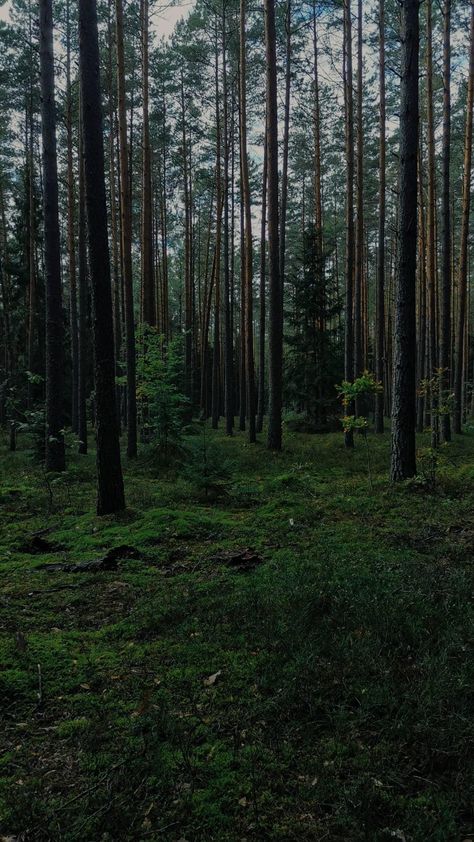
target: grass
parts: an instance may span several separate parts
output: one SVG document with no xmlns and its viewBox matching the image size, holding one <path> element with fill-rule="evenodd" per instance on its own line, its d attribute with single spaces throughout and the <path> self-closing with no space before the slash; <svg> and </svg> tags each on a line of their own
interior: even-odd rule
<svg viewBox="0 0 474 842">
<path fill-rule="evenodd" d="M 473 691 L 474 431 L 461 436 L 443 452 L 434 491 L 420 480 L 392 488 L 388 482 L 389 437 L 371 437 L 373 490 L 367 480 L 365 446 L 359 438 L 354 453 L 344 452 L 341 435 L 286 434 L 284 452 L 270 455 L 262 443 L 249 447 L 243 435 L 209 434 L 214 464 L 226 464 L 225 495 L 210 503 L 189 470 L 179 473 L 158 466 L 149 448 L 135 464 L 125 464 L 128 510 L 119 516 L 99 519 L 94 515 L 94 456 L 71 457 L 67 474 L 49 486 L 26 447 L 10 455 L 2 441 L 0 561 L 1 591 L 0 661 L 1 758 L 0 763 L 0 832 L 25 840 L 179 840 L 213 842 L 240 840 L 399 840 L 407 842 L 461 842 L 474 833 Z M 109 548 L 123 544 L 137 548 L 141 558 L 121 560 L 117 572 L 73 573 L 43 569 L 46 563 L 98 560 Z M 256 551 L 264 561 L 246 573 L 228 566 L 221 553 L 248 547 Z M 39 529 L 52 544 L 51 552 L 29 554 L 25 545 Z"/>
</svg>

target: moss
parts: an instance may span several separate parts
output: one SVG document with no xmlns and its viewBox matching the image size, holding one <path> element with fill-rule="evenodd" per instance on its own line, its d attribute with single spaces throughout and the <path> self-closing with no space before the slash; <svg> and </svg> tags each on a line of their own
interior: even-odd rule
<svg viewBox="0 0 474 842">
<path fill-rule="evenodd" d="M 472 585 L 474 434 L 455 439 L 440 465 L 437 488 L 430 491 L 419 481 L 391 489 L 387 480 L 389 437 L 372 437 L 373 491 L 367 481 L 365 448 L 346 454 L 341 435 L 288 434 L 282 454 L 269 454 L 261 443 L 251 448 L 239 434 L 230 439 L 210 432 L 213 447 L 232 468 L 227 495 L 215 505 L 197 502 L 197 494 L 176 468 L 163 470 L 146 458 L 125 465 L 129 509 L 119 516 L 99 519 L 94 515 L 94 457 L 72 457 L 67 476 L 55 487 L 52 505 L 39 473 L 24 450 L 2 456 L 0 560 L 2 607 L 0 700 L 3 750 L 0 785 L 0 824 L 9 835 L 29 832 L 32 839 L 151 839 L 236 840 L 242 838 L 388 840 L 401 833 L 415 842 L 461 838 L 474 832 L 471 796 L 474 783 L 469 747 L 473 737 Z M 120 561 L 117 572 L 73 574 L 41 570 L 41 563 L 99 558 L 110 548 L 122 543 L 138 548 L 141 559 Z M 260 552 L 264 563 L 245 574 L 215 559 L 225 550 L 250 547 Z M 60 553 L 31 556 L 17 549 L 36 531 L 46 529 L 48 539 L 64 546 Z"/>
</svg>

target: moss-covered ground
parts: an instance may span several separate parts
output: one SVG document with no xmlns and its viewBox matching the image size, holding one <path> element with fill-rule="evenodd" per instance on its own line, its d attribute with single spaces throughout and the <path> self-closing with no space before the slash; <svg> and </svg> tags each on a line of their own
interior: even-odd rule
<svg viewBox="0 0 474 842">
<path fill-rule="evenodd" d="M 460 842 L 474 835 L 474 666 L 473 651 L 474 515 L 474 432 L 470 430 L 442 452 L 434 489 L 421 479 L 393 488 L 388 483 L 389 437 L 370 437 L 373 488 L 367 480 L 365 443 L 359 438 L 354 452 L 345 452 L 341 434 L 318 436 L 286 433 L 283 453 L 270 454 L 262 443 L 249 447 L 242 433 L 228 440 L 219 432 L 207 439 L 217 463 L 230 460 L 230 475 L 222 498 L 205 501 L 189 473 L 160 466 L 151 448 L 125 470 L 128 510 L 120 516 L 96 518 L 94 455 L 71 457 L 67 475 L 50 484 L 20 438 L 18 452 L 10 454 L 1 440 L 0 531 L 0 712 L 1 718 L 0 833 L 17 839 L 74 841 L 161 840 L 195 842 L 269 840 Z M 100 559 L 111 548 L 125 544 L 138 550 L 119 561 L 117 570 L 73 573 L 43 566 Z M 223 551 L 252 548 L 263 561 L 247 570 L 227 564 Z M 32 537 L 41 531 L 47 551 L 29 553 Z"/>
</svg>

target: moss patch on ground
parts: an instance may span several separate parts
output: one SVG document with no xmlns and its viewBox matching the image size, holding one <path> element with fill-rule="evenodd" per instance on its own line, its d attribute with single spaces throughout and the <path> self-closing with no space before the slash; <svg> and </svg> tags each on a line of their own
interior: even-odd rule
<svg viewBox="0 0 474 842">
<path fill-rule="evenodd" d="M 473 692 L 474 432 L 470 430 L 442 452 L 435 488 L 420 479 L 392 489 L 388 482 L 389 438 L 370 437 L 373 486 L 368 483 L 365 445 L 361 437 L 354 452 L 345 452 L 341 435 L 313 436 L 287 433 L 282 454 L 269 454 L 262 443 L 250 447 L 241 433 L 228 440 L 220 433 L 207 436 L 216 461 L 228 465 L 225 492 L 215 500 L 206 500 L 188 472 L 159 466 L 151 448 L 125 468 L 128 510 L 119 516 L 99 519 L 94 514 L 94 456 L 71 456 L 67 474 L 52 482 L 35 465 L 25 444 L 11 455 L 1 441 L 0 526 L 0 702 L 2 755 L 0 761 L 0 830 L 26 840 L 181 840 L 211 842 L 238 840 L 403 840 L 415 842 L 462 840 L 474 832 Z M 120 544 L 137 549 L 139 557 L 121 558 L 115 571 L 74 573 L 45 566 L 93 561 Z M 263 561 L 247 570 L 226 564 L 225 553 L 250 547 Z M 41 552 L 28 551 L 35 534 L 50 544 Z"/>
</svg>

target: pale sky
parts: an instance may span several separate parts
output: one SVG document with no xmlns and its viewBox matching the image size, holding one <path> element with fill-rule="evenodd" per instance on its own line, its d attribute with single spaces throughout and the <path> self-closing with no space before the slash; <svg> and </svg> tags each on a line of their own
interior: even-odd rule
<svg viewBox="0 0 474 842">
<path fill-rule="evenodd" d="M 164 3 L 156 7 L 151 17 L 157 35 L 163 37 L 169 37 L 172 33 L 177 22 L 188 13 L 194 4 L 194 0 L 182 0 L 182 2 L 173 2 L 173 5 Z M 0 8 L 0 20 L 8 20 L 11 0 L 7 0 Z"/>
</svg>

